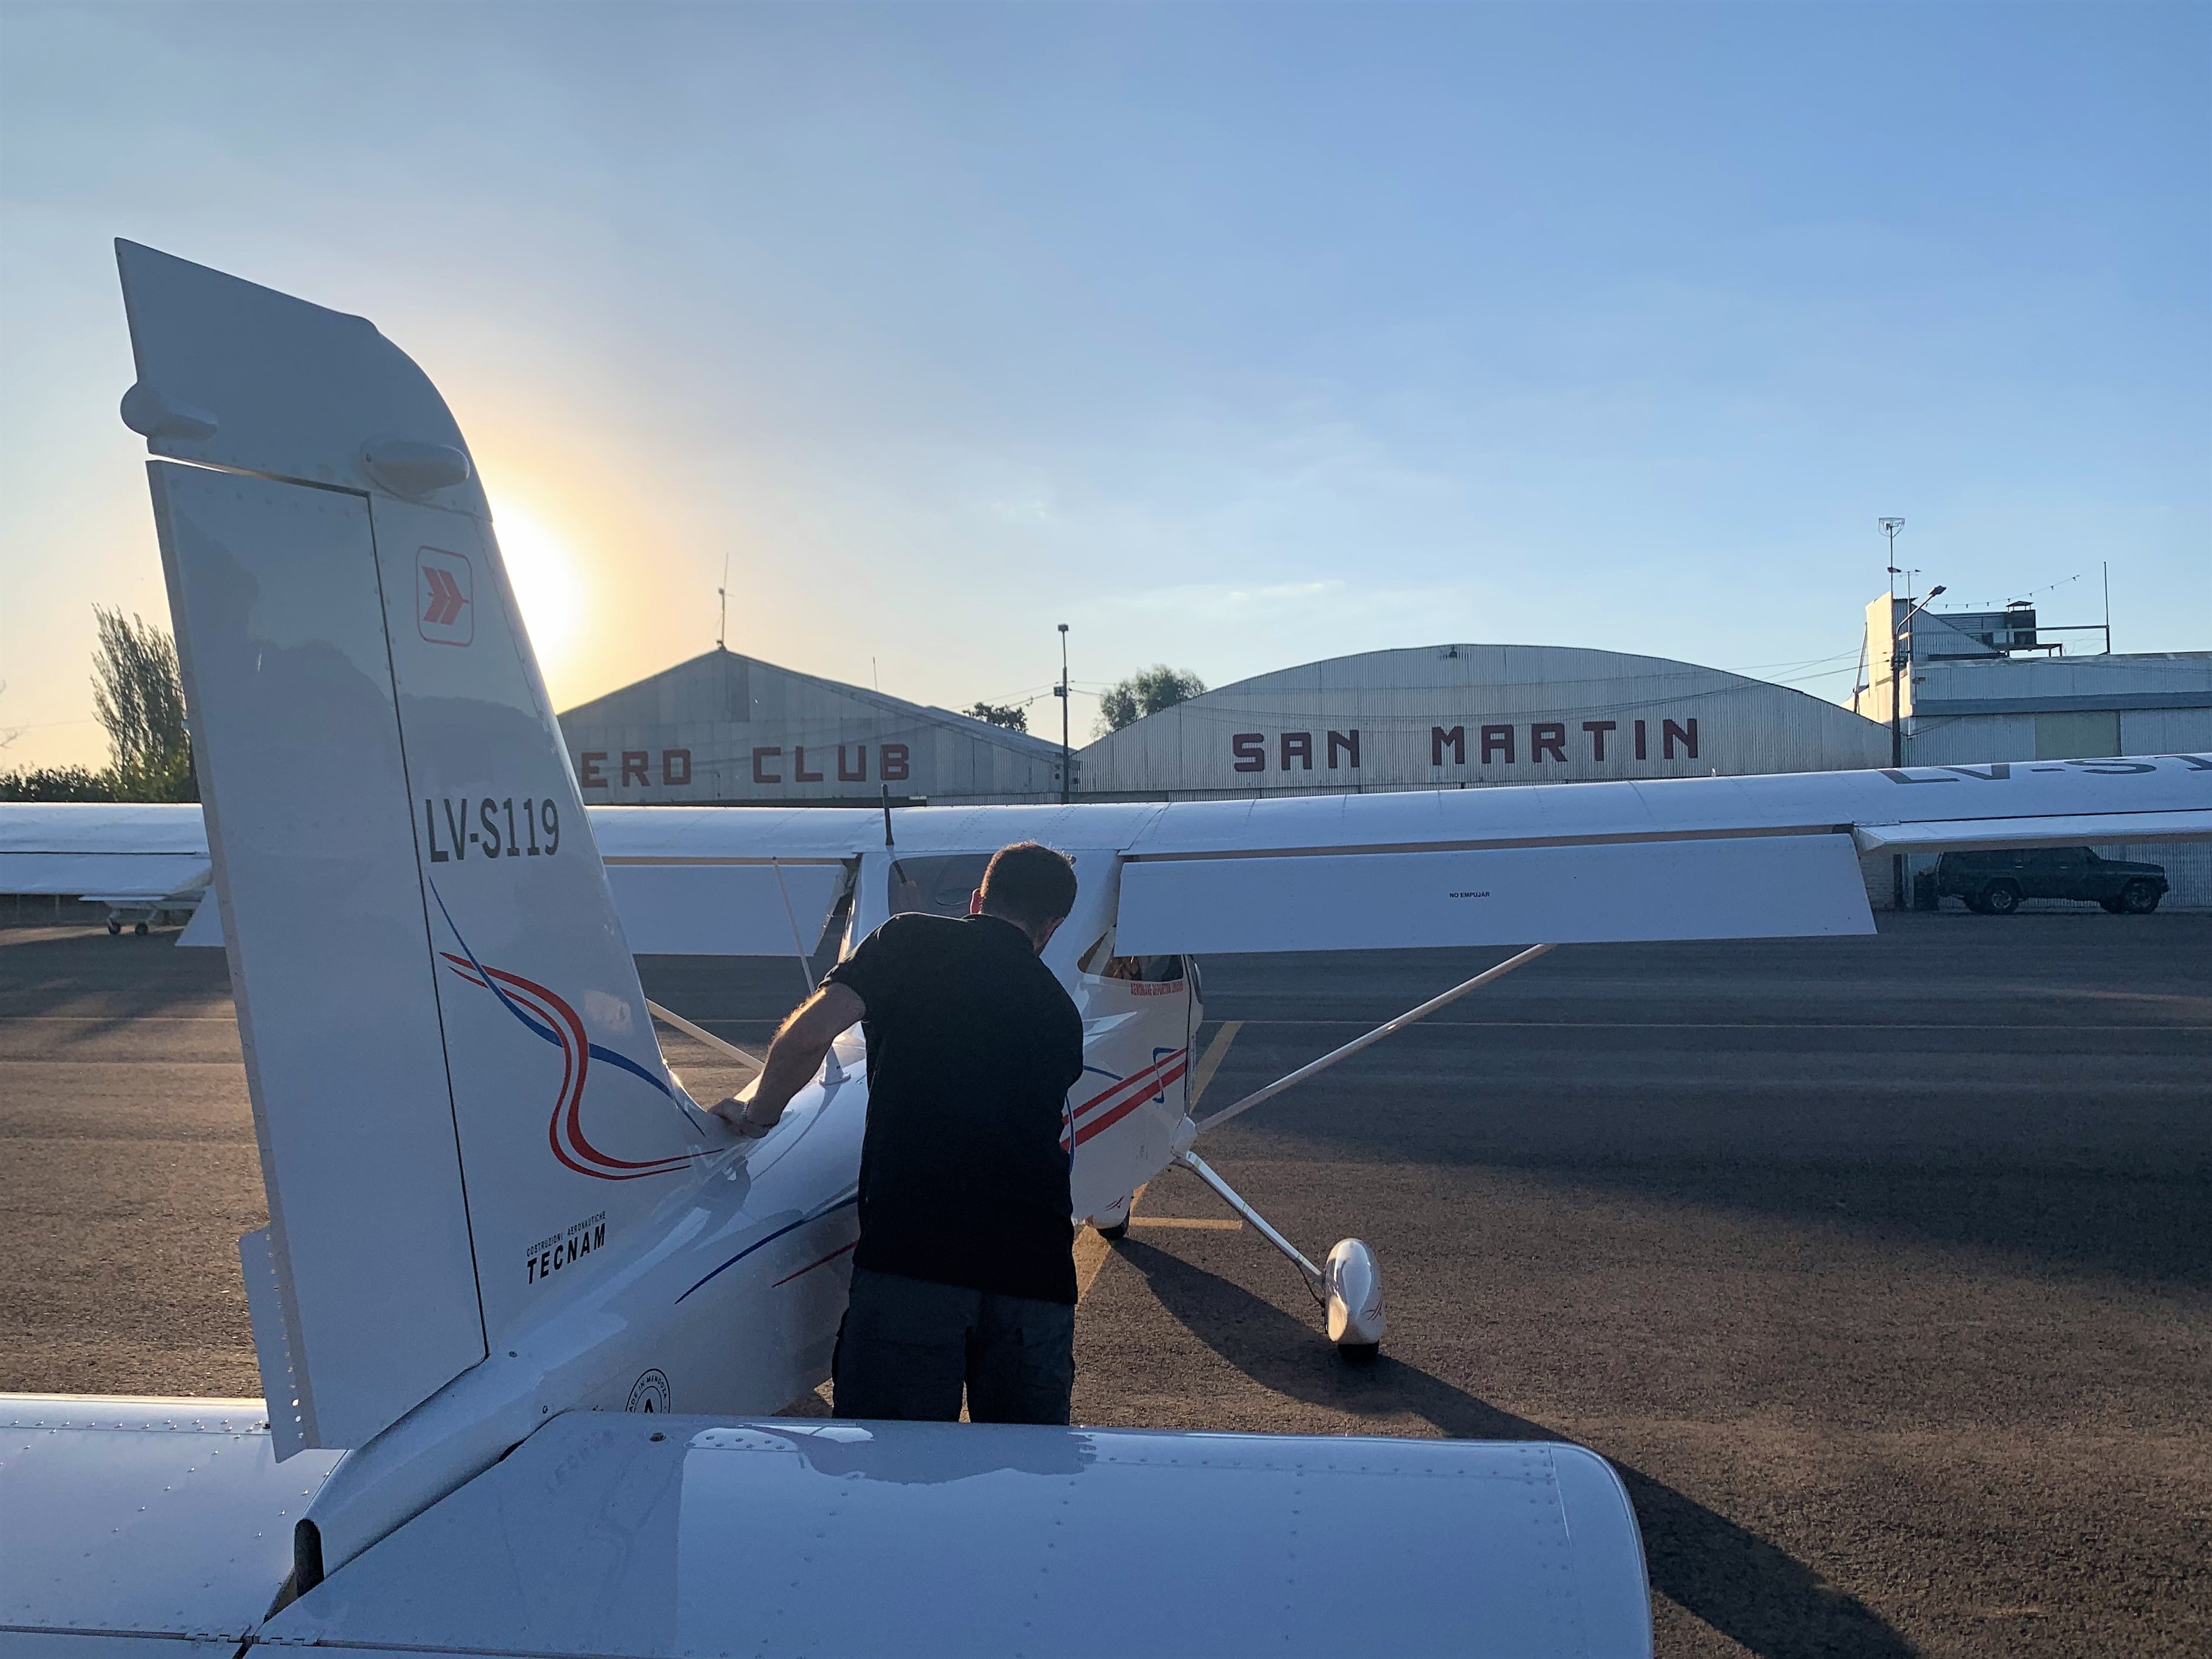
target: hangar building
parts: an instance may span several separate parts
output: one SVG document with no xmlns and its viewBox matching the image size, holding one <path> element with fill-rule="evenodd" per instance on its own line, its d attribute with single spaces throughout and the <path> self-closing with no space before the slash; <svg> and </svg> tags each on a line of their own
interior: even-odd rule
<svg viewBox="0 0 2212 1659">
<path fill-rule="evenodd" d="M 1264 674 L 1207 692 L 1100 738 L 1074 756 L 1073 798 L 1097 800 L 1193 799 L 1860 769 L 1889 764 L 1887 630 L 1905 615 L 1883 598 L 1868 613 L 1869 678 L 1853 710 L 1765 681 L 1663 658 L 1569 647 L 1449 644 L 1358 653 Z M 1042 801 L 1060 797 L 1061 751 L 1056 743 L 725 651 L 713 651 L 565 714 L 561 723 L 586 800 L 631 804 L 842 805 Z M 2212 750 L 2212 653 L 2064 656 L 2037 634 L 2032 612 L 1917 617 L 1906 629 L 1911 671 L 1900 674 L 1905 763 L 1929 765 Z M 2166 865 L 2175 903 L 2212 903 L 2212 848 L 2100 849 Z M 1869 896 L 1885 906 L 1899 888 L 1890 860 L 1869 861 Z"/>
<path fill-rule="evenodd" d="M 966 717 L 717 649 L 560 714 L 560 725 L 587 804 L 874 805 L 887 793 L 894 804 L 997 802 L 1058 798 L 1061 756 L 1060 745 Z"/>
<path fill-rule="evenodd" d="M 1711 668 L 1654 657 L 1565 647 L 1448 644 L 1353 654 L 1255 677 L 1179 703 L 1097 740 L 1076 757 L 1076 789 L 1080 799 L 1152 799 L 1378 790 L 1858 769 L 1888 763 L 1887 729 L 1803 692 Z"/>
</svg>

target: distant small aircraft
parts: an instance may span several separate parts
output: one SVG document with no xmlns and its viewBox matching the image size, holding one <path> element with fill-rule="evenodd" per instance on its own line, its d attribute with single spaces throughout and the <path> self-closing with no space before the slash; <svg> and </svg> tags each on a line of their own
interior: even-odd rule
<svg viewBox="0 0 2212 1659">
<path fill-rule="evenodd" d="M 1860 852 L 2212 836 L 2212 757 L 1263 800 L 868 811 L 582 808 L 462 436 L 429 380 L 370 325 L 126 242 L 118 246 L 138 373 L 122 412 L 159 458 L 149 465 L 271 1220 L 240 1244 L 264 1402 L 12 1397 L 0 1457 L 0 1646 L 11 1652 L 157 1658 L 311 1643 L 383 1654 L 1648 1654 L 1652 1626 L 1636 1517 L 1608 1465 L 1569 1444 L 1295 1437 L 765 1418 L 823 1380 L 843 1301 L 866 1091 L 863 1035 L 848 1033 L 769 1137 L 735 1143 L 665 1066 L 632 959 L 635 947 L 808 954 L 827 927 L 854 940 L 898 909 L 961 908 L 992 848 L 1036 837 L 1074 857 L 1080 896 L 1045 959 L 1083 1007 L 1088 1069 L 1067 1108 L 1077 1212 L 1116 1231 L 1139 1186 L 1174 1164 L 1190 1169 L 1297 1265 L 1348 1355 L 1370 1354 L 1386 1334 L 1378 1267 L 1357 1239 L 1313 1262 L 1238 1197 L 1194 1149 L 1221 1122 L 1557 944 L 1868 933 Z M 1228 1108 L 1194 1120 L 1188 1080 L 1201 1007 L 1193 957 L 1212 952 L 1518 944 L 1513 958 Z M 190 818 L 165 808 L 0 813 L 0 861 L 71 857 L 70 823 L 99 828 L 107 856 L 181 856 Z"/>
</svg>

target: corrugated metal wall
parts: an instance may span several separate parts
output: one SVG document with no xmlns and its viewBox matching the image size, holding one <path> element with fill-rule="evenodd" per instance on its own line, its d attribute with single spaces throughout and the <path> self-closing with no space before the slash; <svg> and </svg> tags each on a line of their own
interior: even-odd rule
<svg viewBox="0 0 2212 1659">
<path fill-rule="evenodd" d="M 1370 653 L 1319 662 L 1235 684 L 1150 717 L 1093 744 L 1078 757 L 1077 787 L 1085 797 L 1178 797 L 1443 787 L 1850 769 L 1887 763 L 1887 731 L 1833 705 L 1787 688 L 1669 659 L 1571 647 L 1459 645 Z"/>
<path fill-rule="evenodd" d="M 587 802 L 714 804 L 867 804 L 888 789 L 894 799 L 975 802 L 1055 798 L 1059 789 L 1059 745 L 951 714 L 727 653 L 711 653 L 560 715 L 562 731 Z"/>
</svg>

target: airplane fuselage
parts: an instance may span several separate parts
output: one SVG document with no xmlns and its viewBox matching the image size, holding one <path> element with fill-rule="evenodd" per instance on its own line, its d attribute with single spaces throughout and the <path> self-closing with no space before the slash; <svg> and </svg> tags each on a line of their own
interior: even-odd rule
<svg viewBox="0 0 2212 1659">
<path fill-rule="evenodd" d="M 526 1262 L 525 1272 L 570 1287 L 539 1320 L 525 1319 L 490 1354 L 342 1462 L 309 1508 L 325 1571 L 336 1567 L 501 1457 L 556 1413 L 566 1410 L 770 1414 L 826 1379 L 859 1232 L 857 1184 L 867 1100 L 866 1039 L 859 1027 L 839 1039 L 820 1075 L 792 1101 L 780 1126 L 762 1141 L 714 1152 L 685 1173 L 641 1226 L 580 1253 L 555 1249 L 558 1266 Z M 1070 976 L 1085 1028 L 1085 1079 L 1069 1096 L 1069 1119 L 1079 1216 L 1104 1211 L 1167 1164 L 1187 1106 L 1190 1038 L 1201 1016 L 1195 979 L 1178 959 L 1098 959 Z"/>
</svg>

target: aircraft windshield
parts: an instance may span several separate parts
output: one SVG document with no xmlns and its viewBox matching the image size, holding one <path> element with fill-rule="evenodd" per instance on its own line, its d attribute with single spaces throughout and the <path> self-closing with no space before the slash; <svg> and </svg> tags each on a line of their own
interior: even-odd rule
<svg viewBox="0 0 2212 1659">
<path fill-rule="evenodd" d="M 981 885 L 992 854 L 981 853 L 908 858 L 893 860 L 889 871 L 889 909 L 894 915 L 916 911 L 951 917 L 967 915 L 971 895 Z"/>
</svg>

